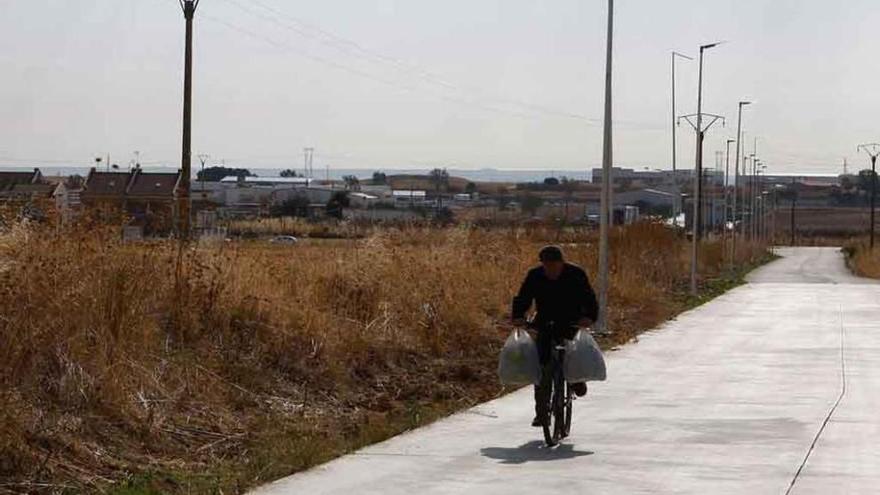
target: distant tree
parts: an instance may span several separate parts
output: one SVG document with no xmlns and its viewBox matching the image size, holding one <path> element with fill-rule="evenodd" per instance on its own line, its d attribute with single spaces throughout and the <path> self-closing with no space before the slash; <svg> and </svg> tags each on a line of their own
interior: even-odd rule
<svg viewBox="0 0 880 495">
<path fill-rule="evenodd" d="M 874 182 L 876 174 L 872 170 L 868 169 L 864 169 L 859 172 L 857 180 L 858 184 L 858 189 L 862 190 L 869 194 L 874 186 Z"/>
<path fill-rule="evenodd" d="M 385 173 L 379 171 L 375 171 L 372 175 L 372 180 L 373 184 L 379 185 L 383 185 L 387 184 L 387 177 Z"/>
<path fill-rule="evenodd" d="M 531 215 L 535 215 L 540 207 L 544 205 L 544 200 L 539 196 L 532 194 L 526 194 L 522 196 L 520 201 L 522 210 L 530 214 Z"/>
<path fill-rule="evenodd" d="M 434 186 L 438 201 L 437 205 L 438 211 L 442 206 L 442 201 L 441 192 L 449 186 L 449 175 L 446 169 L 434 168 L 429 174 L 429 178 L 432 185 Z"/>
<path fill-rule="evenodd" d="M 841 188 L 846 189 L 851 189 L 855 187 L 856 185 L 850 175 L 845 175 L 841 177 Z"/>
<path fill-rule="evenodd" d="M 449 175 L 447 169 L 434 168 L 429 174 L 430 182 L 435 186 L 435 190 L 439 192 L 443 188 L 448 187 L 449 183 Z"/>
<path fill-rule="evenodd" d="M 360 189 L 360 180 L 354 175 L 346 175 L 342 177 L 344 183 L 347 190 L 356 191 Z"/>
<path fill-rule="evenodd" d="M 347 191 L 336 191 L 326 205 L 326 212 L 328 216 L 341 220 L 343 217 L 343 210 L 350 206 L 350 199 Z"/>
<path fill-rule="evenodd" d="M 568 221 L 569 205 L 572 199 L 577 188 L 577 182 L 574 180 L 563 176 L 559 184 L 563 192 L 564 206 L 564 223 Z"/>
<path fill-rule="evenodd" d="M 295 170 L 291 169 L 285 169 L 280 172 L 280 177 L 287 178 L 293 178 L 300 177 L 300 175 Z"/>
<path fill-rule="evenodd" d="M 477 191 L 477 185 L 473 182 L 468 182 L 466 185 L 465 189 L 465 193 L 470 194 L 475 194 Z"/>
<path fill-rule="evenodd" d="M 305 196 L 296 196 L 278 204 L 273 205 L 270 209 L 270 215 L 277 217 L 289 216 L 296 217 L 307 217 L 308 213 L 309 199 Z"/>
<path fill-rule="evenodd" d="M 225 177 L 231 176 L 240 177 L 256 176 L 247 169 L 239 168 L 229 168 L 221 166 L 212 166 L 198 172 L 197 175 L 197 180 L 209 182 L 218 182 Z"/>
<path fill-rule="evenodd" d="M 559 185 L 560 181 L 556 178 L 554 177 L 546 177 L 543 182 L 545 186 L 555 186 Z"/>
</svg>

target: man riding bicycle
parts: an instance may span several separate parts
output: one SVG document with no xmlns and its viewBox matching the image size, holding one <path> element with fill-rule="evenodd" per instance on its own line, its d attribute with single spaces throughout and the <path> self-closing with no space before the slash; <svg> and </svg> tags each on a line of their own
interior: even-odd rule
<svg viewBox="0 0 880 495">
<path fill-rule="evenodd" d="M 532 425 L 540 428 L 547 420 L 551 376 L 546 371 L 546 366 L 550 359 L 553 345 L 563 339 L 573 339 L 579 328 L 589 326 L 596 320 L 598 312 L 597 300 L 586 273 L 582 268 L 574 264 L 566 262 L 561 248 L 557 246 L 545 246 L 539 253 L 540 265 L 529 270 L 526 277 L 512 303 L 512 321 L 515 326 L 526 326 L 525 315 L 534 302 L 536 309 L 534 327 L 537 331 L 536 343 L 542 368 L 541 380 L 535 387 L 535 402 L 536 416 Z M 587 391 L 586 383 L 569 384 L 577 396 L 584 396 Z"/>
</svg>

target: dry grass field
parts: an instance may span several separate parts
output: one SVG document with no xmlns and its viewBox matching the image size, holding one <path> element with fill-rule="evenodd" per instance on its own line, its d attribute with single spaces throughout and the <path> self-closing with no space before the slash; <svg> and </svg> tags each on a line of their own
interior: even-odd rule
<svg viewBox="0 0 880 495">
<path fill-rule="evenodd" d="M 852 241 L 844 248 L 850 268 L 855 274 L 860 276 L 880 279 L 880 246 L 875 246 L 875 250 L 870 250 L 868 240 L 863 238 L 862 240 Z"/>
<path fill-rule="evenodd" d="M 810 244 L 812 239 L 818 237 L 848 237 L 861 235 L 869 229 L 870 219 L 869 210 L 865 208 L 845 207 L 798 207 L 795 211 L 795 229 L 798 243 Z M 787 205 L 780 204 L 775 216 L 777 237 L 783 242 L 789 242 L 791 230 L 791 212 Z"/>
<path fill-rule="evenodd" d="M 540 246 L 560 234 L 537 229 L 414 228 L 373 231 L 363 239 L 307 242 L 296 246 L 273 246 L 262 240 L 185 245 L 168 241 L 138 244 L 121 244 L 117 230 L 98 226 L 62 228 L 51 226 L 17 227 L 0 235 L 0 452 L 0 493 L 100 492 L 123 493 L 239 493 L 252 486 L 302 469 L 503 393 L 495 375 L 497 353 L 504 338 L 509 299 Z M 688 244 L 684 238 L 662 226 L 643 223 L 614 231 L 610 323 L 616 335 L 604 345 L 618 345 L 698 302 L 686 297 Z M 762 246 L 743 248 L 735 272 L 725 272 L 720 245 L 710 244 L 702 261 L 706 298 L 738 282 L 743 270 L 767 258 Z M 567 231 L 561 240 L 571 259 L 595 273 L 596 245 L 593 234 Z"/>
</svg>

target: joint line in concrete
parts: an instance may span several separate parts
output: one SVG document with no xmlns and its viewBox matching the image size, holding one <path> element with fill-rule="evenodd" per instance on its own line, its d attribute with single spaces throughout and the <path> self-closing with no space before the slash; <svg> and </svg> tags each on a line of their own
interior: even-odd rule
<svg viewBox="0 0 880 495">
<path fill-rule="evenodd" d="M 840 364 L 841 388 L 837 399 L 825 417 L 808 450 L 804 458 L 793 477 L 790 484 L 785 492 L 786 495 L 790 494 L 803 471 L 821 436 L 833 415 L 845 396 L 847 382 L 846 377 L 845 352 L 845 336 L 842 305 L 839 308 L 840 346 L 839 350 Z"/>
</svg>

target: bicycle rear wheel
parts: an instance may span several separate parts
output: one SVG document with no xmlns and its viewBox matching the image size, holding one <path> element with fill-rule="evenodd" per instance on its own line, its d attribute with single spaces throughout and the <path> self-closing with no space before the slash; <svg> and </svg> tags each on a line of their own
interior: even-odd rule
<svg viewBox="0 0 880 495">
<path fill-rule="evenodd" d="M 556 393 L 554 379 L 550 385 L 551 389 L 550 400 L 546 405 L 547 410 L 543 414 L 543 424 L 542 426 L 545 443 L 549 448 L 557 445 L 558 441 L 555 435 L 555 421 L 554 406 Z"/>
</svg>

